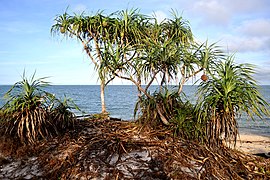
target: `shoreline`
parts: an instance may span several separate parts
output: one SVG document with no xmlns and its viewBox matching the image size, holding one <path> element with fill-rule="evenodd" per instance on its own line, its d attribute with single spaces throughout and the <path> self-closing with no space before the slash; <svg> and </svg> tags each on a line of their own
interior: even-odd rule
<svg viewBox="0 0 270 180">
<path fill-rule="evenodd" d="M 270 136 L 261 135 L 244 132 L 245 133 L 240 133 L 237 139 L 236 147 L 235 148 L 240 151 L 250 154 L 267 153 L 269 153 L 270 151 Z"/>
</svg>

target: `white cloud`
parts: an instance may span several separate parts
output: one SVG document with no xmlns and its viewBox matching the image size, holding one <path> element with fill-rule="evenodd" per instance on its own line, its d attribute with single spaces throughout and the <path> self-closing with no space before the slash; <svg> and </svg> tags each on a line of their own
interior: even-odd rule
<svg viewBox="0 0 270 180">
<path fill-rule="evenodd" d="M 228 46 L 229 50 L 236 52 L 260 52 L 265 51 L 269 53 L 270 53 L 270 19 L 253 19 L 249 20 L 246 20 L 242 22 L 238 23 L 240 24 L 236 26 L 231 25 L 229 30 L 230 34 L 226 33 L 221 37 L 223 43 L 227 43 L 224 45 Z"/>
<path fill-rule="evenodd" d="M 162 11 L 159 10 L 154 12 L 153 13 L 152 15 L 157 18 L 158 23 L 159 22 L 163 22 L 162 21 L 167 18 L 167 14 Z"/>
<path fill-rule="evenodd" d="M 230 9 L 231 12 L 235 14 L 241 13 L 254 12 L 259 10 L 260 12 L 264 6 L 265 7 L 266 3 L 267 5 L 267 0 L 244 0 L 246 1 L 240 0 L 220 0 L 222 1 L 217 1 L 223 4 L 224 8 L 226 8 Z"/>
<path fill-rule="evenodd" d="M 254 20 L 249 20 L 242 22 L 242 24 L 237 30 L 238 32 L 243 33 L 243 35 L 249 36 L 262 37 L 270 37 L 270 19 L 252 19 Z"/>
<path fill-rule="evenodd" d="M 81 13 L 85 11 L 86 11 L 87 7 L 86 5 L 82 4 L 77 4 L 76 6 L 75 4 L 74 11 L 74 12 Z"/>
<path fill-rule="evenodd" d="M 189 8 L 191 9 L 192 13 L 192 17 L 201 19 L 201 25 L 209 26 L 210 25 L 226 26 L 233 22 L 234 20 L 239 19 L 244 19 L 256 16 L 269 16 L 270 2 L 269 0 L 244 0 L 246 1 L 240 0 L 198 0 L 196 1 L 194 0 L 190 3 Z"/>
<path fill-rule="evenodd" d="M 270 46 L 269 41 L 270 43 L 270 37 L 268 38 L 253 37 L 251 36 L 246 37 L 242 36 L 234 35 L 224 35 L 221 42 L 224 43 L 225 46 L 228 46 L 229 51 L 236 52 L 247 52 L 266 51 L 270 51 Z"/>
<path fill-rule="evenodd" d="M 231 16 L 228 8 L 224 7 L 224 6 L 220 1 L 212 0 L 199 0 L 201 1 L 196 1 L 193 8 L 195 9 L 193 10 L 205 19 L 203 21 L 209 24 L 211 23 L 218 24 L 226 24 L 228 23 Z"/>
<path fill-rule="evenodd" d="M 255 77 L 256 80 L 261 84 L 270 84 L 270 59 L 269 62 L 258 67 L 257 71 L 254 77 Z"/>
</svg>

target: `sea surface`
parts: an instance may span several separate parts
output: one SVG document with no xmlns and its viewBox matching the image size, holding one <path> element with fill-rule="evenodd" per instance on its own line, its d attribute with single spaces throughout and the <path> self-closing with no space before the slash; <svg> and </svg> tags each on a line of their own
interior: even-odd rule
<svg viewBox="0 0 270 180">
<path fill-rule="evenodd" d="M 137 90 L 136 86 L 132 85 L 110 85 L 106 87 L 105 94 L 105 98 L 107 110 L 110 114 L 111 117 L 119 118 L 125 120 L 134 120 L 134 109 L 137 99 Z M 87 114 L 101 113 L 100 93 L 100 87 L 97 85 L 56 85 L 47 87 L 46 91 L 55 94 L 58 98 L 66 96 L 72 98 L 75 103 L 79 106 L 79 108 Z M 265 135 L 270 136 L 270 117 L 265 117 L 264 120 L 257 119 L 254 121 L 249 119 L 244 115 L 238 119 L 240 132 L 243 133 L 252 133 L 260 135 Z M 196 86 L 184 86 L 183 90 L 186 96 L 193 104 L 196 100 Z M 7 85 L 0 85 L 0 108 L 5 103 L 4 94 L 12 87 Z M 266 101 L 270 103 L 270 86 L 269 85 L 265 86 L 261 86 L 260 90 Z M 149 89 L 152 91 L 156 90 L 159 86 L 154 86 Z M 79 112 L 75 111 L 78 116 L 82 114 Z"/>
</svg>

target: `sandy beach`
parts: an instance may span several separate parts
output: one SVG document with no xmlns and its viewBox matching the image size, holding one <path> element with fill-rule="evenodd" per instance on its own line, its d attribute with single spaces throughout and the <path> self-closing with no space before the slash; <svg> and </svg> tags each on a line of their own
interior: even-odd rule
<svg viewBox="0 0 270 180">
<path fill-rule="evenodd" d="M 248 134 L 244 133 L 239 135 L 241 136 L 239 137 L 238 138 L 236 146 L 236 149 L 247 153 L 253 154 L 262 153 L 266 153 L 270 152 L 270 136 L 265 136 L 253 134 Z"/>
</svg>

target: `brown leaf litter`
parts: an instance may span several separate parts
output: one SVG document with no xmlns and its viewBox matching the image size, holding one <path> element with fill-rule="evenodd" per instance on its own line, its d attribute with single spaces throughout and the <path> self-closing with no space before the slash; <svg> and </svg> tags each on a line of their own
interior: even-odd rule
<svg viewBox="0 0 270 180">
<path fill-rule="evenodd" d="M 38 142 L 33 146 L 21 146 L 16 142 L 1 136 L 0 151 L 0 179 L 108 179 L 213 179 L 270 179 L 270 159 L 266 159 L 243 153 L 226 147 L 210 148 L 202 144 L 173 137 L 171 131 L 165 129 L 155 130 L 150 128 L 142 127 L 135 123 L 131 122 L 92 119 L 90 120 L 78 120 L 73 130 L 70 130 L 62 135 L 54 138 Z"/>
</svg>

